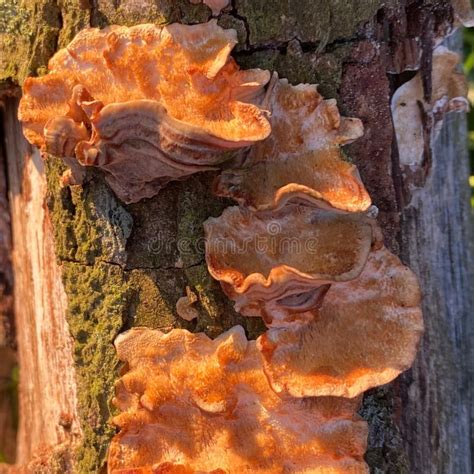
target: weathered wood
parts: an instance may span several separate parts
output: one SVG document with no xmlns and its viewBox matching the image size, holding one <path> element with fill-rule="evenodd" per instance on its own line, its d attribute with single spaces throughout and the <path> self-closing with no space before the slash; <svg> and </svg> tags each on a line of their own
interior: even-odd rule
<svg viewBox="0 0 474 474">
<path fill-rule="evenodd" d="M 61 279 L 60 270 L 56 261 L 51 223 L 46 206 L 46 180 L 43 162 L 38 151 L 31 148 L 23 137 L 17 117 L 18 98 L 6 98 L 4 102 L 4 119 L 5 147 L 8 160 L 9 192 L 13 238 L 13 267 L 15 278 L 15 321 L 17 330 L 18 357 L 21 369 L 19 406 L 20 420 L 17 444 L 17 464 L 22 467 L 35 462 L 41 463 L 41 456 L 51 457 L 53 447 L 58 449 L 74 442 L 80 433 L 77 415 L 74 367 L 72 357 L 72 342 L 65 318 L 66 298 Z"/>
<path fill-rule="evenodd" d="M 412 370 L 400 378 L 400 392 L 402 397 L 401 416 L 401 430 L 405 446 L 411 460 L 412 473 L 472 473 L 470 446 L 470 416 L 472 417 L 472 390 L 474 357 L 473 346 L 473 315 L 474 301 L 471 247 L 472 240 L 468 158 L 467 153 L 466 121 L 463 115 L 451 114 L 447 118 L 434 147 L 432 173 L 423 189 L 415 191 L 411 203 L 403 210 L 400 236 L 402 257 L 419 276 L 422 285 L 425 332 L 417 360 Z"/>
</svg>

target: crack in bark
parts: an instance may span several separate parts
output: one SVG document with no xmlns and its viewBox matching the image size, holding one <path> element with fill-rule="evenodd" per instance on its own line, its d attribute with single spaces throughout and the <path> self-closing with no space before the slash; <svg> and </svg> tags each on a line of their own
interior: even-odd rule
<svg viewBox="0 0 474 474">
<path fill-rule="evenodd" d="M 133 266 L 129 267 L 127 264 L 123 264 L 113 261 L 105 259 L 99 258 L 95 259 L 94 263 L 62 257 L 59 261 L 60 265 L 64 263 L 83 266 L 85 267 L 92 268 L 99 264 L 104 264 L 114 266 L 119 268 L 126 273 L 127 272 L 131 272 L 137 270 L 145 270 L 154 271 L 159 270 L 174 271 L 178 271 L 182 272 L 192 268 L 198 267 L 206 263 L 204 259 L 196 263 L 189 265 L 180 267 L 172 266 Z"/>
</svg>

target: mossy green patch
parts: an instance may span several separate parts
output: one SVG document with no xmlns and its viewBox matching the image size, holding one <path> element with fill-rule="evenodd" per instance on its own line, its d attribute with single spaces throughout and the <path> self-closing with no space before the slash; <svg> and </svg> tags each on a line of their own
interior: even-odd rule
<svg viewBox="0 0 474 474">
<path fill-rule="evenodd" d="M 70 330 L 74 340 L 74 355 L 78 384 L 78 400 L 81 425 L 84 435 L 83 442 L 76 453 L 77 459 L 76 471 L 81 473 L 98 472 L 104 463 L 108 444 L 115 431 L 110 423 L 111 411 L 111 401 L 118 362 L 113 343 L 125 320 L 129 297 L 129 290 L 123 271 L 119 266 L 102 263 L 91 266 L 65 262 L 62 266 L 64 287 L 68 297 L 68 311 L 67 318 Z"/>
<path fill-rule="evenodd" d="M 49 196 L 49 205 L 54 225 L 57 257 L 61 260 L 73 261 L 91 265 L 97 259 L 103 261 L 124 265 L 126 261 L 126 242 L 131 233 L 133 222 L 132 218 L 104 181 L 100 173 L 91 170 L 87 176 L 88 186 L 75 186 L 62 188 L 59 180 L 66 168 L 61 159 L 50 157 L 46 161 Z"/>
<path fill-rule="evenodd" d="M 58 38 L 61 27 L 61 12 L 56 2 L 45 0 L 34 0 L 30 2 L 15 0 L 0 0 L 0 81 L 11 81 L 21 84 L 27 76 L 38 74 L 46 65 L 48 60 L 56 50 Z"/>
<path fill-rule="evenodd" d="M 215 177 L 215 173 L 207 173 L 199 176 L 195 175 L 189 179 L 180 184 L 180 189 L 177 204 L 177 246 L 181 263 L 184 268 L 204 262 L 204 250 L 205 252 L 203 222 L 210 216 L 216 217 L 220 215 L 225 208 L 233 202 L 217 198 L 212 192 L 212 181 Z"/>
<path fill-rule="evenodd" d="M 178 300 L 185 292 L 186 281 L 183 273 L 177 270 L 132 270 L 129 275 L 129 280 L 131 291 L 131 303 L 129 308 L 128 321 L 128 326 L 144 326 L 156 329 L 169 330 L 175 327 L 179 327 L 182 320 L 176 316 L 176 304 Z M 192 325 L 187 327 L 185 325 L 181 327 L 192 328 Z"/>
<path fill-rule="evenodd" d="M 131 217 L 97 172 L 87 187 L 75 186 L 71 188 L 72 201 L 75 208 L 74 222 L 76 238 L 78 244 L 75 257 L 77 261 L 92 263 L 96 258 L 105 261 L 125 265 L 126 261 L 126 246 L 127 240 L 131 233 L 133 222 Z"/>
<path fill-rule="evenodd" d="M 58 40 L 58 47 L 61 48 L 66 47 L 67 45 L 81 29 L 85 28 L 90 26 L 90 20 L 91 10 L 87 5 L 89 0 L 61 0 L 59 3 L 61 10 L 61 16 L 62 28 L 61 28 Z"/>
</svg>

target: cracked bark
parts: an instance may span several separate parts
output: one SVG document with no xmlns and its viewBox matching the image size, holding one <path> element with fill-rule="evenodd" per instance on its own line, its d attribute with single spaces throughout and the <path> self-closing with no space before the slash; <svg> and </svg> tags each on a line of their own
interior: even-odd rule
<svg viewBox="0 0 474 474">
<path fill-rule="evenodd" d="M 89 170 L 84 188 L 60 189 L 58 182 L 64 166 L 54 157 L 45 162 L 22 140 L 16 117 L 17 98 L 4 95 L 3 117 L 8 165 L 10 206 L 13 224 L 16 317 L 20 363 L 22 368 L 17 467 L 35 472 L 101 472 L 112 428 L 108 423 L 112 389 L 117 363 L 111 342 L 119 332 L 138 324 L 163 329 L 181 327 L 215 336 L 236 324 L 242 324 L 251 338 L 263 331 L 261 322 L 240 317 L 207 272 L 203 257 L 203 220 L 220 214 L 231 202 L 215 198 L 210 191 L 213 173 L 205 173 L 169 186 L 155 198 L 127 206 L 117 200 L 98 172 Z M 362 118 L 366 136 L 345 149 L 349 157 L 357 163 L 379 213 L 387 245 L 419 274 L 424 291 L 427 330 L 415 367 L 391 385 L 367 393 L 361 412 L 371 423 L 367 460 L 373 472 L 470 473 L 468 402 L 470 391 L 465 373 L 471 350 L 466 342 L 473 329 L 467 325 L 469 307 L 467 161 L 463 139 L 463 117 L 450 117 L 433 152 L 433 169 L 424 186 L 407 198 L 407 185 L 399 171 L 388 101 L 395 88 L 412 76 L 404 70 L 413 69 L 419 52 L 427 95 L 430 89 L 431 46 L 435 36 L 444 35 L 453 22 L 449 0 L 277 1 L 233 0 L 231 7 L 219 16 L 220 25 L 237 29 L 240 40 L 234 55 L 242 66 L 274 69 L 292 82 L 318 82 L 323 95 L 337 98 L 345 115 Z M 60 47 L 65 46 L 82 27 L 93 25 L 208 21 L 211 12 L 203 5 L 192 6 L 187 0 L 34 0 L 30 2 L 13 1 L 0 3 L 5 12 L 0 27 L 0 91 L 12 91 L 27 75 L 42 73 L 48 58 Z M 198 319 L 188 323 L 177 316 L 175 306 L 188 285 L 197 296 Z"/>
</svg>

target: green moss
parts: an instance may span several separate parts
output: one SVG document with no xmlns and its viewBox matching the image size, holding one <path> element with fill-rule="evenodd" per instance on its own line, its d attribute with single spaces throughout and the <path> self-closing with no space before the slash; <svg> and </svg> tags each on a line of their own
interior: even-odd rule
<svg viewBox="0 0 474 474">
<path fill-rule="evenodd" d="M 46 160 L 46 171 L 48 190 L 48 205 L 53 224 L 56 251 L 56 255 L 59 261 L 65 260 L 68 261 L 75 259 L 77 247 L 77 241 L 75 232 L 74 219 L 75 209 L 72 200 L 70 188 L 60 188 L 60 179 L 65 170 L 67 169 L 62 160 L 52 157 Z"/>
<path fill-rule="evenodd" d="M 71 192 L 73 204 L 75 208 L 75 217 L 74 222 L 76 238 L 78 244 L 75 260 L 91 263 L 97 258 L 106 261 L 124 265 L 126 261 L 126 254 L 125 249 L 127 240 L 130 235 L 133 222 L 131 217 L 97 172 L 87 187 L 74 186 Z"/>
<path fill-rule="evenodd" d="M 185 294 L 186 281 L 182 272 L 175 270 L 161 270 L 157 271 L 149 270 L 135 270 L 130 273 L 129 277 L 130 287 L 132 292 L 128 323 L 131 326 L 144 326 L 157 329 L 169 330 L 174 327 L 178 327 L 183 320 L 177 317 L 175 307 L 179 298 Z M 188 329 L 192 329 L 192 325 L 188 325 Z"/>
<path fill-rule="evenodd" d="M 60 2 L 62 27 L 59 36 L 58 43 L 58 47 L 61 48 L 65 47 L 81 29 L 85 28 L 90 26 L 90 10 L 86 5 L 88 4 L 83 0 L 63 0 Z"/>
<path fill-rule="evenodd" d="M 203 222 L 210 216 L 218 217 L 228 205 L 233 203 L 227 200 L 219 199 L 212 193 L 212 181 L 215 175 L 214 173 L 209 173 L 205 175 L 194 176 L 180 184 L 180 189 L 177 204 L 177 247 L 182 265 L 186 268 L 187 267 L 198 264 L 204 261 L 204 233 Z"/>
<path fill-rule="evenodd" d="M 73 263 L 64 263 L 62 267 L 64 285 L 68 298 L 68 313 L 67 318 L 71 333 L 74 339 L 74 354 L 78 383 L 78 400 L 81 425 L 84 435 L 83 443 L 79 448 L 77 454 L 77 472 L 98 472 L 104 462 L 108 444 L 115 431 L 110 423 L 111 409 L 110 403 L 116 376 L 117 360 L 112 342 L 119 332 L 125 320 L 129 297 L 129 287 L 125 282 L 124 273 L 118 266 L 102 263 L 90 266 Z"/>
<path fill-rule="evenodd" d="M 2 20 L 0 24 L 0 41 L 1 45 L 0 66 L 0 81 L 10 80 L 21 84 L 28 75 L 38 75 L 38 71 L 45 67 L 49 58 L 55 52 L 61 24 L 61 11 L 55 2 L 44 0 L 35 0 L 31 2 L 21 2 L 17 0 L 0 0 L 0 16 Z"/>
<path fill-rule="evenodd" d="M 46 66 L 49 59 L 59 47 L 63 47 L 72 40 L 76 33 L 85 27 L 89 26 L 89 9 L 81 7 L 81 0 L 63 0 L 58 7 L 58 1 L 48 0 L 33 0 L 29 1 L 13 0 L 0 0 L 0 81 L 13 81 L 21 85 L 27 76 L 44 74 L 47 70 Z"/>
<path fill-rule="evenodd" d="M 49 157 L 46 163 L 49 194 L 49 205 L 54 225 L 57 253 L 59 259 L 91 264 L 97 259 L 108 262 L 124 265 L 126 261 L 126 243 L 131 233 L 133 222 L 132 218 L 104 181 L 102 176 L 98 172 L 90 171 L 88 177 L 88 185 L 84 187 L 80 186 L 61 188 L 60 179 L 66 167 L 59 158 Z"/>
</svg>

